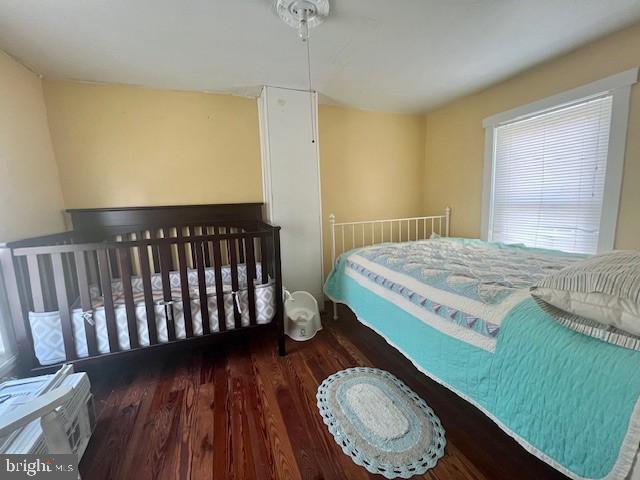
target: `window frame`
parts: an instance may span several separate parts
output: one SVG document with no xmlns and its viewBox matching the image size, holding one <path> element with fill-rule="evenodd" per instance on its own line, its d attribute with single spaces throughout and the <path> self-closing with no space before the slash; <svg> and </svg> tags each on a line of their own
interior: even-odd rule
<svg viewBox="0 0 640 480">
<path fill-rule="evenodd" d="M 488 117 L 483 120 L 483 127 L 485 131 L 483 190 L 481 222 L 481 238 L 486 241 L 492 241 L 490 228 L 493 220 L 493 213 L 496 141 L 496 130 L 499 126 L 585 101 L 593 97 L 609 94 L 613 97 L 602 212 L 600 223 L 597 249 L 598 253 L 614 249 L 622 182 L 629 115 L 631 86 L 637 82 L 639 68 L 636 67 L 585 85 L 500 113 Z"/>
</svg>

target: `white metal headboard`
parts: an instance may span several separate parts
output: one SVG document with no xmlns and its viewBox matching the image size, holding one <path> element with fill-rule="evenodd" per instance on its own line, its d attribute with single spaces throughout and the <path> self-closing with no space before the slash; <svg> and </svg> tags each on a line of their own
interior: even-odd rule
<svg viewBox="0 0 640 480">
<path fill-rule="evenodd" d="M 415 240 L 429 239 L 433 233 L 449 237 L 451 208 L 447 206 L 444 215 L 363 221 L 336 223 L 334 214 L 329 214 L 329 222 L 331 237 L 331 251 L 332 267 L 338 255 L 350 249 L 389 242 L 417 241 Z M 334 319 L 337 319 L 337 307 L 335 302 L 333 306 L 334 314 Z"/>
</svg>

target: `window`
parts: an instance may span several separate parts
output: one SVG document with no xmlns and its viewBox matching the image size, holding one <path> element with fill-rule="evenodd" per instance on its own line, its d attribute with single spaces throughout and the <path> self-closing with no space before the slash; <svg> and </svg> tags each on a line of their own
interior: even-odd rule
<svg viewBox="0 0 640 480">
<path fill-rule="evenodd" d="M 500 126 L 495 129 L 494 182 L 490 230 L 492 240 L 508 243 L 523 243 L 535 247 L 553 248 L 567 251 L 591 253 L 597 250 L 599 227 L 602 209 L 610 127 L 612 95 L 608 95 Z"/>
<path fill-rule="evenodd" d="M 508 243 L 522 243 L 531 247 L 548 248 L 580 253 L 593 253 L 613 248 L 625 148 L 630 85 L 637 80 L 638 70 L 634 69 L 595 83 L 486 119 L 485 186 L 483 208 L 483 239 Z"/>
</svg>

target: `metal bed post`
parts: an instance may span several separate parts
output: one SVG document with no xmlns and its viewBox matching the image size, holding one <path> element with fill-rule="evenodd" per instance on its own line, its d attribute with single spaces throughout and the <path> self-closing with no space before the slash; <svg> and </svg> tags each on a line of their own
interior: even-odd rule
<svg viewBox="0 0 640 480">
<path fill-rule="evenodd" d="M 331 268 L 334 268 L 335 264 L 336 249 L 335 244 L 335 216 L 333 213 L 329 215 L 329 222 L 331 234 Z M 333 319 L 336 320 L 338 319 L 338 311 L 336 302 L 332 302 L 333 304 Z"/>
<path fill-rule="evenodd" d="M 450 233 L 450 221 L 451 209 L 450 207 L 446 207 L 445 212 L 445 231 L 446 237 L 449 237 Z"/>
</svg>

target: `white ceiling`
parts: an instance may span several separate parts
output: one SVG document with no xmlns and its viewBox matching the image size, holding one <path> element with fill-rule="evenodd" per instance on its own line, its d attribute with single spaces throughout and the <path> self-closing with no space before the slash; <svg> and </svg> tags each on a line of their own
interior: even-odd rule
<svg viewBox="0 0 640 480">
<path fill-rule="evenodd" d="M 314 87 L 326 100 L 367 109 L 389 111 L 421 111 L 481 88 L 640 19 L 640 0 L 331 0 L 331 18 L 310 33 Z M 131 84 L 182 90 L 200 90 L 252 95 L 264 84 L 306 89 L 306 54 L 296 32 L 277 17 L 272 0 L 1 0 L 0 5 L 0 47 L 46 77 Z"/>
</svg>

